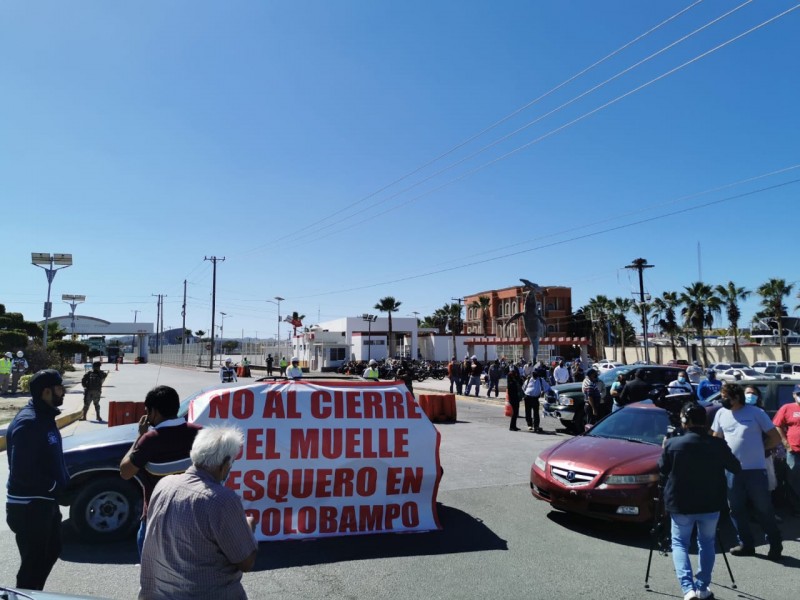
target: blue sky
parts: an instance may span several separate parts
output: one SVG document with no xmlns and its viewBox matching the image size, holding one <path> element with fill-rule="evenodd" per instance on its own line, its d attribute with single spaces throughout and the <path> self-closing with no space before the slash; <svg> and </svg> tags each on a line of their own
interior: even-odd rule
<svg viewBox="0 0 800 600">
<path fill-rule="evenodd" d="M 30 252 L 72 252 L 75 264 L 57 275 L 53 284 L 54 316 L 70 312 L 61 294 L 86 294 L 78 313 L 116 321 L 155 321 L 157 294 L 165 294 L 165 326 L 179 327 L 184 278 L 188 281 L 187 327 L 208 330 L 211 319 L 211 264 L 205 257 L 226 257 L 218 266 L 216 308 L 227 313 L 224 335 L 275 336 L 277 307 L 265 300 L 282 295 L 281 310 L 305 313 L 307 324 L 370 311 L 379 298 L 390 295 L 403 303 L 398 315 L 428 314 L 457 296 L 514 285 L 521 276 L 544 285 L 571 286 L 575 308 L 597 294 L 631 297 L 639 282 L 623 267 L 640 256 L 656 266 L 646 272 L 646 288 L 654 296 L 702 280 L 712 284 L 734 281 L 753 290 L 772 276 L 797 281 L 796 225 L 800 216 L 800 166 L 797 59 L 800 54 L 800 9 L 788 14 L 696 61 L 680 66 L 792 7 L 798 2 L 756 0 L 617 78 L 619 73 L 743 3 L 718 0 L 642 2 L 637 0 L 495 2 L 195 2 L 85 2 L 6 1 L 0 10 L 0 175 L 5 239 L 0 304 L 39 320 L 48 284 L 42 271 L 30 265 Z M 515 115 L 518 110 L 690 5 L 684 13 Z M 746 319 L 759 308 L 755 298 L 742 307 Z"/>
</svg>

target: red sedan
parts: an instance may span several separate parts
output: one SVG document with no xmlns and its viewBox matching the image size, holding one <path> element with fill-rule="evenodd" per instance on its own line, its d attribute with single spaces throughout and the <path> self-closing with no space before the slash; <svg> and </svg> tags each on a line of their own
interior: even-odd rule
<svg viewBox="0 0 800 600">
<path fill-rule="evenodd" d="M 670 415 L 666 410 L 647 401 L 627 406 L 604 419 L 584 434 L 564 441 L 543 451 L 533 462 L 530 478 L 532 494 L 537 498 L 550 503 L 554 509 L 577 513 L 600 519 L 633 522 L 641 522 L 651 519 L 659 478 L 657 462 L 662 450 L 661 446 L 670 425 Z"/>
</svg>

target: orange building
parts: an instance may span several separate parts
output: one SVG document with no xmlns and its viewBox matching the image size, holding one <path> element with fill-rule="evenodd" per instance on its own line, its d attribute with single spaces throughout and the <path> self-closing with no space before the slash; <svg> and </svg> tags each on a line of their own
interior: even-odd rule
<svg viewBox="0 0 800 600">
<path fill-rule="evenodd" d="M 464 297 L 466 312 L 463 333 L 477 337 L 467 340 L 467 344 L 475 348 L 483 346 L 496 346 L 496 356 L 519 357 L 523 346 L 529 345 L 521 318 L 508 323 L 508 319 L 524 309 L 526 290 L 522 285 L 476 293 Z M 560 286 L 543 286 L 544 292 L 540 298 L 540 311 L 546 321 L 546 330 L 540 338 L 540 347 L 552 346 L 550 354 L 567 355 L 571 356 L 575 354 L 574 346 L 586 346 L 589 339 L 567 337 L 567 331 L 572 312 L 571 288 Z M 484 330 L 484 316 L 480 304 L 481 296 L 489 299 Z"/>
</svg>

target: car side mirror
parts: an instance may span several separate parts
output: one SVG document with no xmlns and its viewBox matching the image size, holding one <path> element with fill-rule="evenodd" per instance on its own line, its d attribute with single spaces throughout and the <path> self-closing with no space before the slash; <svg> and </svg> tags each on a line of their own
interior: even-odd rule
<svg viewBox="0 0 800 600">
<path fill-rule="evenodd" d="M 587 423 L 584 428 L 584 432 L 587 432 L 591 430 L 594 426 L 594 424 Z"/>
</svg>

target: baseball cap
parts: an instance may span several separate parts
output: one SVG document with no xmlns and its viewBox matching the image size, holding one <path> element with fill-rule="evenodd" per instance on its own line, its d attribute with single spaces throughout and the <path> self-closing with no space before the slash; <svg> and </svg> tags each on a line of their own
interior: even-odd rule
<svg viewBox="0 0 800 600">
<path fill-rule="evenodd" d="M 45 370 L 41 370 L 34 374 L 29 383 L 29 388 L 31 393 L 34 398 L 41 398 L 41 395 L 44 389 L 60 385 L 62 385 L 62 377 L 59 372 L 53 369 L 47 369 Z"/>
<path fill-rule="evenodd" d="M 715 375 L 715 370 L 710 368 L 706 370 L 706 374 L 709 375 Z"/>
<path fill-rule="evenodd" d="M 793 389 L 793 393 L 795 393 L 800 394 L 800 384 L 796 384 Z"/>
<path fill-rule="evenodd" d="M 13 358 L 11 357 L 13 356 L 11 352 L 6 352 L 5 355 L 5 357 L 9 358 Z"/>
</svg>

